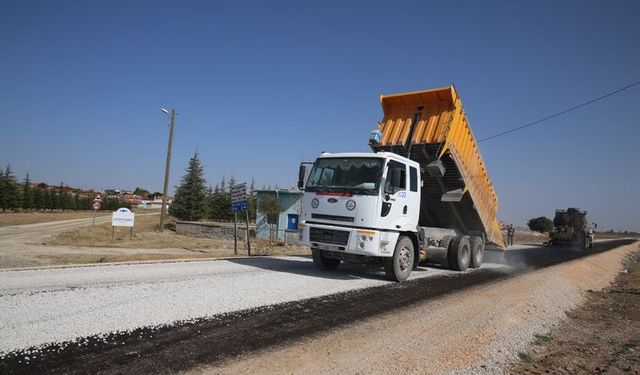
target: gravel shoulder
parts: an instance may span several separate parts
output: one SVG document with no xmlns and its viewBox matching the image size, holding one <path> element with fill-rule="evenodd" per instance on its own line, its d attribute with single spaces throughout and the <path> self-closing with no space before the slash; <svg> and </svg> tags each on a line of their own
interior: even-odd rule
<svg viewBox="0 0 640 375">
<path fill-rule="evenodd" d="M 585 303 L 567 313 L 566 317 L 560 325 L 548 332 L 540 333 L 536 335 L 530 348 L 525 352 L 519 353 L 521 361 L 508 367 L 509 374 L 524 374 L 528 375 L 550 373 L 591 374 L 640 374 L 640 252 L 634 252 L 625 262 L 624 269 L 617 277 L 614 284 L 600 291 L 594 290 L 588 291 Z"/>
</svg>

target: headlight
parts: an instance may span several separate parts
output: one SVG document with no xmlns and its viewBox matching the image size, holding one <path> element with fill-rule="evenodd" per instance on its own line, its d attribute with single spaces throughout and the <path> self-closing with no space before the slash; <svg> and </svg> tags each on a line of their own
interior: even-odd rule
<svg viewBox="0 0 640 375">
<path fill-rule="evenodd" d="M 318 198 L 315 198 L 311 201 L 311 205 L 313 209 L 318 208 L 319 204 L 319 202 Z"/>
<path fill-rule="evenodd" d="M 356 207 L 356 201 L 351 199 L 346 202 L 346 208 L 350 211 L 354 210 Z"/>
</svg>

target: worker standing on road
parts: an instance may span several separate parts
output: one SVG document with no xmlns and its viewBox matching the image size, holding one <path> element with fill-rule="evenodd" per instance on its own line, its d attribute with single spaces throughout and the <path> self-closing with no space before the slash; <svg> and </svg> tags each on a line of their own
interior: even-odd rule
<svg viewBox="0 0 640 375">
<path fill-rule="evenodd" d="M 509 246 L 513 246 L 513 239 L 515 232 L 515 230 L 512 224 L 508 225 L 507 234 L 508 239 L 507 244 Z"/>
</svg>

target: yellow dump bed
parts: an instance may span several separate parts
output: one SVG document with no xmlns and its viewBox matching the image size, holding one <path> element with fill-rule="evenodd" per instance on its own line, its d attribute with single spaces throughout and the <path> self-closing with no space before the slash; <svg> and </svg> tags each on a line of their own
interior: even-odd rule
<svg viewBox="0 0 640 375">
<path fill-rule="evenodd" d="M 453 228 L 465 233 L 476 234 L 484 233 L 489 241 L 504 248 L 504 241 L 496 218 L 499 202 L 463 109 L 462 103 L 454 87 L 449 87 L 391 95 L 382 95 L 380 99 L 385 116 L 378 126 L 382 136 L 378 142 L 372 141 L 370 145 L 376 151 L 391 151 L 410 158 L 421 164 L 423 180 L 420 221 L 421 226 Z"/>
</svg>

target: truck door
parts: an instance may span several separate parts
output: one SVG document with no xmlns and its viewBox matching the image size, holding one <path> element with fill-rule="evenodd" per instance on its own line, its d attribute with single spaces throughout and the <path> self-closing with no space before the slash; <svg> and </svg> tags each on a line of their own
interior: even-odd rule
<svg viewBox="0 0 640 375">
<path fill-rule="evenodd" d="M 386 229 L 399 230 L 403 227 L 409 208 L 409 203 L 407 197 L 407 168 L 406 164 L 393 160 L 389 160 L 387 164 L 385 179 L 384 183 L 380 216 L 380 226 Z"/>
</svg>

